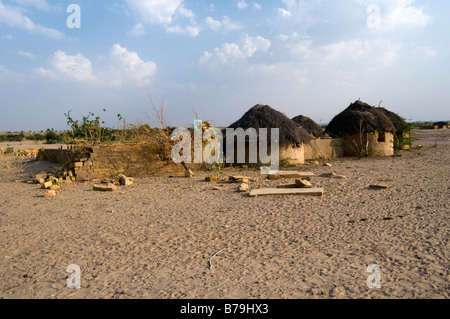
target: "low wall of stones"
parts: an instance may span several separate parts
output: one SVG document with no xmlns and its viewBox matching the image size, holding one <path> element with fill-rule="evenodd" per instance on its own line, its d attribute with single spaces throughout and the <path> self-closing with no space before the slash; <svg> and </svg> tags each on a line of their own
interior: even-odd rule
<svg viewBox="0 0 450 319">
<path fill-rule="evenodd" d="M 89 181 L 101 179 L 112 178 L 121 174 L 132 177 L 143 177 L 164 175 L 176 172 L 180 173 L 184 172 L 184 168 L 180 165 L 176 165 L 172 161 L 161 159 L 159 146 L 145 143 L 131 143 L 127 144 L 116 144 L 100 145 L 92 147 L 88 152 L 80 153 L 77 149 L 69 150 L 43 150 L 40 155 L 40 159 L 61 164 L 66 171 L 73 170 L 77 181 Z"/>
</svg>

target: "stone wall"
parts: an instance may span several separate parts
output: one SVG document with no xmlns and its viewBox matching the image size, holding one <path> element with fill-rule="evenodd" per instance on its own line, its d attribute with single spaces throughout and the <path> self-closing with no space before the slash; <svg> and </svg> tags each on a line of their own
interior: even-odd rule
<svg viewBox="0 0 450 319">
<path fill-rule="evenodd" d="M 121 174 L 132 177 L 140 177 L 164 175 L 176 172 L 184 172 L 184 168 L 180 165 L 175 165 L 172 161 L 161 159 L 159 146 L 157 144 L 139 143 L 130 143 L 128 144 L 114 144 L 100 145 L 92 147 L 87 154 L 81 155 L 76 149 L 72 150 L 45 150 L 45 154 L 41 154 L 41 159 L 62 164 L 66 170 L 74 170 L 77 181 L 89 181 L 99 179 L 111 178 Z"/>
</svg>

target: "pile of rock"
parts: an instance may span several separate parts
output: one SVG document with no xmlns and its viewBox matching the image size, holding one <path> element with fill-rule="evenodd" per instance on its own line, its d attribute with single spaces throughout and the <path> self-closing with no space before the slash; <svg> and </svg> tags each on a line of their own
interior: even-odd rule
<svg viewBox="0 0 450 319">
<path fill-rule="evenodd" d="M 121 174 L 111 179 L 107 179 L 103 180 L 101 184 L 97 184 L 93 186 L 93 190 L 96 191 L 116 191 L 118 186 L 129 186 L 133 185 L 134 181 L 134 178 L 125 176 L 126 175 Z"/>
</svg>

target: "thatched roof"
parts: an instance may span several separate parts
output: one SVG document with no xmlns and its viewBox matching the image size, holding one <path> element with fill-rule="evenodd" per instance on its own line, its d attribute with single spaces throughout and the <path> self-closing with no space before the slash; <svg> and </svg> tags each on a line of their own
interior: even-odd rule
<svg viewBox="0 0 450 319">
<path fill-rule="evenodd" d="M 395 133 L 395 127 L 389 118 L 380 110 L 368 104 L 358 100 L 349 106 L 346 110 L 334 117 L 327 127 L 326 132 L 332 134 L 330 135 L 339 136 L 349 134 L 369 133 L 377 131 Z"/>
<path fill-rule="evenodd" d="M 240 119 L 228 127 L 234 129 L 241 128 L 245 130 L 253 127 L 258 133 L 260 128 L 267 128 L 268 136 L 269 140 L 271 136 L 271 128 L 279 128 L 280 146 L 297 145 L 309 143 L 311 138 L 307 131 L 301 127 L 300 127 L 293 121 L 282 113 L 274 109 L 267 105 L 256 105 L 244 114 L 241 119 Z"/>
<path fill-rule="evenodd" d="M 398 122 L 402 124 L 406 124 L 406 122 L 404 118 L 397 114 L 383 107 L 378 107 L 377 110 L 379 110 L 385 114 L 393 123 Z"/>
<path fill-rule="evenodd" d="M 310 118 L 302 115 L 295 117 L 291 119 L 313 136 L 317 138 L 318 138 L 324 133 L 324 129 Z"/>
</svg>

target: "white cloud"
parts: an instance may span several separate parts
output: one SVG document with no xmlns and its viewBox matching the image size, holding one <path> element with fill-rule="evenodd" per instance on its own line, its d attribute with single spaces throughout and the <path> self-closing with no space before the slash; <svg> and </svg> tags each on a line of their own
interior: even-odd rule
<svg viewBox="0 0 450 319">
<path fill-rule="evenodd" d="M 18 54 L 19 55 L 26 58 L 32 59 L 36 58 L 36 55 L 32 53 L 24 51 L 19 51 Z"/>
<path fill-rule="evenodd" d="M 201 28 L 196 25 L 194 12 L 184 7 L 184 0 L 126 0 L 127 4 L 133 11 L 139 15 L 143 23 L 156 24 L 162 25 L 168 33 L 179 34 L 183 34 L 188 36 L 195 37 L 199 35 Z M 183 27 L 178 24 L 172 26 L 172 23 L 179 18 L 190 19 L 190 25 Z"/>
<path fill-rule="evenodd" d="M 53 55 L 50 60 L 50 69 L 46 69 L 42 67 L 35 68 L 34 73 L 44 77 L 48 77 L 56 79 L 66 79 L 75 81 L 80 82 L 92 82 L 96 80 L 96 79 L 93 73 L 92 65 L 89 59 L 85 58 L 82 54 L 77 54 L 73 56 L 68 55 L 64 52 L 58 49 Z"/>
<path fill-rule="evenodd" d="M 157 68 L 155 62 L 146 62 L 141 59 L 136 52 L 129 51 L 118 44 L 114 44 L 111 50 L 111 55 L 119 58 L 123 73 L 136 81 L 140 84 L 148 84 L 151 77 L 156 74 Z"/>
<path fill-rule="evenodd" d="M 373 5 L 378 5 L 380 9 L 381 21 L 381 29 L 384 30 L 390 31 L 403 28 L 409 29 L 427 26 L 431 21 L 431 17 L 424 12 L 423 8 L 420 8 L 414 5 L 417 0 L 353 0 L 358 4 L 366 6 Z"/>
<path fill-rule="evenodd" d="M 209 28 L 215 31 L 217 31 L 221 28 L 222 24 L 222 22 L 214 19 L 211 17 L 207 17 L 205 20 L 206 23 Z"/>
<path fill-rule="evenodd" d="M 240 9 L 243 10 L 241 9 L 245 9 L 249 6 L 248 5 L 245 0 L 241 0 L 237 2 L 236 6 Z"/>
<path fill-rule="evenodd" d="M 262 6 L 258 3 L 255 2 L 254 1 L 253 6 L 255 10 L 261 10 L 262 8 Z"/>
<path fill-rule="evenodd" d="M 174 16 L 179 9 L 182 8 L 183 0 L 126 0 L 126 1 L 130 8 L 140 15 L 144 22 L 155 24 L 168 24 L 172 23 Z"/>
<path fill-rule="evenodd" d="M 195 37 L 199 35 L 201 28 L 197 26 L 187 26 L 184 28 L 180 27 L 179 25 L 175 25 L 175 26 L 168 27 L 166 28 L 166 32 L 174 34 L 181 34 L 191 36 L 191 37 Z"/>
<path fill-rule="evenodd" d="M 21 8 L 7 5 L 3 5 L 0 1 L 0 25 L 2 23 L 14 28 L 19 28 L 27 31 L 33 33 L 38 33 L 46 37 L 51 38 L 57 40 L 64 38 L 64 34 L 56 29 L 49 28 L 36 24 L 30 19 L 24 15 Z"/>
<path fill-rule="evenodd" d="M 141 23 L 139 23 L 135 25 L 131 31 L 127 32 L 127 35 L 134 37 L 140 37 L 146 34 L 144 27 L 145 26 Z"/>
<path fill-rule="evenodd" d="M 354 39 L 352 40 L 342 41 L 321 47 L 314 55 L 321 56 L 322 64 L 338 66 L 351 65 L 356 70 L 368 72 L 374 72 L 374 71 L 392 66 L 400 57 L 401 44 L 388 40 L 360 40 Z"/>
<path fill-rule="evenodd" d="M 211 29 L 215 31 L 222 29 L 225 31 L 229 31 L 240 30 L 241 26 L 238 24 L 232 21 L 231 20 L 228 16 L 224 16 L 221 20 L 216 20 L 208 16 L 205 20 L 206 25 Z"/>
<path fill-rule="evenodd" d="M 222 63 L 227 63 L 231 61 L 240 60 L 244 60 L 252 57 L 257 51 L 266 52 L 270 48 L 271 44 L 269 40 L 264 38 L 260 36 L 252 37 L 245 35 L 238 42 L 238 44 L 234 43 L 225 43 L 219 48 L 214 49 L 213 53 L 206 51 L 200 60 L 201 63 L 205 63 L 215 57 Z"/>
<path fill-rule="evenodd" d="M 278 8 L 278 14 L 281 16 L 287 17 L 291 16 L 291 12 L 282 8 Z"/>
<path fill-rule="evenodd" d="M 53 7 L 45 0 L 11 0 L 14 2 L 22 6 L 30 6 L 34 7 L 39 10 L 44 11 L 49 11 L 53 10 Z"/>
<path fill-rule="evenodd" d="M 77 54 L 73 56 L 68 55 L 60 50 L 55 52 L 53 57 L 51 61 L 51 65 L 53 70 L 58 73 L 66 75 L 73 79 L 77 81 L 91 81 L 95 79 L 93 74 L 92 65 L 89 59 L 85 58 L 82 54 Z"/>
</svg>

